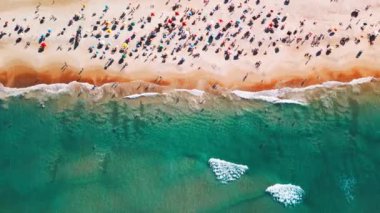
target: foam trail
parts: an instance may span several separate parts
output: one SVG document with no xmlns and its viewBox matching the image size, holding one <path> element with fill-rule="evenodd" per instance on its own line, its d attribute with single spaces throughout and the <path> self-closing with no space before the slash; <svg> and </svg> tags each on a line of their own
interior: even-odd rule
<svg viewBox="0 0 380 213">
<path fill-rule="evenodd" d="M 142 97 L 151 97 L 160 95 L 160 93 L 156 93 L 152 92 L 153 93 L 147 93 L 135 94 L 127 96 L 124 98 L 131 99 L 136 99 Z"/>
<path fill-rule="evenodd" d="M 191 94 L 195 96 L 203 96 L 205 92 L 201 90 L 194 89 L 190 90 L 186 89 L 175 89 L 176 92 L 186 92 Z"/>
<path fill-rule="evenodd" d="M 339 86 L 358 85 L 371 82 L 378 79 L 371 77 L 364 77 L 366 78 L 361 78 L 355 79 L 349 82 L 330 81 L 325 82 L 321 84 L 313 85 L 308 86 L 303 88 L 287 88 L 281 89 L 279 90 L 284 90 L 296 92 L 304 92 L 304 91 L 316 89 L 321 88 L 330 88 Z"/>
<path fill-rule="evenodd" d="M 353 177 L 349 177 L 345 176 L 347 177 L 342 177 L 340 181 L 340 188 L 344 194 L 347 202 L 349 203 L 353 201 L 355 197 L 354 196 L 355 187 L 357 183 L 356 179 Z"/>
<path fill-rule="evenodd" d="M 285 205 L 286 206 L 293 206 L 301 203 L 303 199 L 305 193 L 303 189 L 299 186 L 294 185 L 290 184 L 276 184 L 267 188 L 266 191 L 268 193 L 273 197 L 273 199 Z"/>
<path fill-rule="evenodd" d="M 29 92 L 37 91 L 41 91 L 42 90 L 48 93 L 58 93 L 67 92 L 68 90 L 68 85 L 66 84 L 56 84 L 52 85 L 40 84 L 41 85 L 37 85 L 26 88 L 12 88 L 2 87 L 1 86 L 0 91 L 4 93 L 9 97 L 13 96 L 17 96 L 25 94 Z"/>
<path fill-rule="evenodd" d="M 237 164 L 214 158 L 210 158 L 208 162 L 212 170 L 215 175 L 217 180 L 218 180 L 222 183 L 226 184 L 232 181 L 234 181 L 238 179 L 248 170 L 248 166 L 244 165 Z"/>
<path fill-rule="evenodd" d="M 272 103 L 278 103 L 291 104 L 306 105 L 308 104 L 301 101 L 300 101 L 288 99 L 282 99 L 278 98 L 278 91 L 274 90 L 265 91 L 261 92 L 251 92 L 236 90 L 235 90 L 231 92 L 231 93 L 241 98 L 249 100 L 260 100 Z"/>
<path fill-rule="evenodd" d="M 277 104 L 287 104 L 308 105 L 308 99 L 303 95 L 295 97 L 296 94 L 303 94 L 307 91 L 328 88 L 332 88 L 342 86 L 353 86 L 377 81 L 378 79 L 371 77 L 353 79 L 351 82 L 345 82 L 329 81 L 321 84 L 308 86 L 303 88 L 291 88 L 285 87 L 285 88 L 255 92 L 236 90 L 227 92 L 243 99 L 252 100 L 259 100 Z M 41 95 L 46 94 L 54 94 L 69 93 L 73 90 L 80 88 L 89 91 L 95 88 L 95 90 L 103 94 L 103 89 L 113 85 L 111 82 L 97 87 L 88 83 L 82 83 L 74 81 L 67 84 L 62 83 L 50 84 L 41 84 L 24 88 L 13 88 L 5 87 L 0 83 L 0 98 L 25 95 L 31 92 L 41 92 Z M 150 97 L 162 95 L 167 95 L 168 93 L 147 92 L 149 93 L 135 94 L 123 97 L 127 99 L 136 99 L 142 97 Z M 173 92 L 186 92 L 192 95 L 200 97 L 206 93 L 205 91 L 194 89 L 174 89 Z"/>
</svg>

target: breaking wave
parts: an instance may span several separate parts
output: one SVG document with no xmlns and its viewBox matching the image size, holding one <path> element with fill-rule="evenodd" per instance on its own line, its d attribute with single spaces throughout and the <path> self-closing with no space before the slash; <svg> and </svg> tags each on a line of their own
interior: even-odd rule
<svg viewBox="0 0 380 213">
<path fill-rule="evenodd" d="M 88 94 L 88 97 L 95 101 L 109 98 L 132 99 L 153 98 L 172 97 L 176 95 L 187 95 L 187 96 L 205 100 L 215 100 L 211 97 L 217 96 L 236 101 L 261 101 L 276 104 L 292 104 L 304 106 L 308 105 L 311 101 L 324 97 L 323 93 L 336 89 L 343 88 L 347 88 L 353 91 L 360 90 L 363 85 L 374 84 L 376 88 L 380 88 L 380 83 L 377 79 L 370 77 L 357 79 L 347 83 L 332 81 L 317 85 L 310 86 L 303 88 L 285 88 L 253 92 L 237 90 L 230 91 L 226 90 L 210 91 L 205 91 L 194 89 L 173 89 L 157 86 L 147 83 L 136 82 L 128 83 L 110 83 L 97 87 L 87 83 L 72 82 L 68 84 L 52 84 L 48 85 L 44 84 L 23 88 L 8 88 L 0 84 L 0 99 L 6 99 L 10 97 L 23 96 L 40 98 L 42 96 L 51 96 L 63 94 L 68 94 L 74 96 L 81 94 Z"/>
<path fill-rule="evenodd" d="M 266 191 L 268 193 L 273 197 L 273 199 L 285 205 L 286 206 L 293 206 L 302 203 L 303 198 L 305 193 L 303 189 L 299 186 L 294 185 L 290 184 L 276 184 L 267 188 Z"/>
<path fill-rule="evenodd" d="M 234 181 L 238 179 L 248 170 L 248 166 L 244 165 L 237 164 L 214 158 L 210 158 L 208 162 L 212 170 L 216 177 L 216 179 L 222 183 L 226 184 L 230 182 Z"/>
</svg>

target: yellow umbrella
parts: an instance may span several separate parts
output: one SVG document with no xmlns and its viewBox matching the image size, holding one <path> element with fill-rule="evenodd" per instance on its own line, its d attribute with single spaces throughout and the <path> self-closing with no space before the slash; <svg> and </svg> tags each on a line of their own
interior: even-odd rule
<svg viewBox="0 0 380 213">
<path fill-rule="evenodd" d="M 128 44 L 127 43 L 123 43 L 122 46 L 122 48 L 126 49 L 127 47 L 128 49 Z"/>
<path fill-rule="evenodd" d="M 112 30 L 111 29 L 107 29 L 106 32 L 110 34 L 111 32 L 112 34 Z"/>
</svg>

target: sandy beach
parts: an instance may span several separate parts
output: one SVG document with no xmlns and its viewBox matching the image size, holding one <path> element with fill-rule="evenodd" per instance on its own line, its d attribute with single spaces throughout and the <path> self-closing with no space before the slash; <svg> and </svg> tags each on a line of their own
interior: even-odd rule
<svg viewBox="0 0 380 213">
<path fill-rule="evenodd" d="M 228 1 L 174 1 L 170 0 L 155 2 L 134 0 L 129 3 L 120 0 L 108 1 L 70 1 L 50 0 L 42 1 L 20 0 L 16 1 L 6 0 L 0 8 L 0 35 L 0 83 L 7 87 L 25 87 L 38 84 L 67 83 L 72 81 L 85 82 L 97 85 L 113 82 L 122 82 L 145 81 L 153 84 L 175 88 L 211 90 L 221 88 L 255 91 L 286 87 L 302 87 L 333 80 L 346 82 L 361 77 L 380 77 L 380 62 L 376 59 L 380 50 L 378 35 L 380 4 L 373 0 L 356 1 L 352 0 L 333 1 L 325 0 L 316 3 L 312 1 L 258 1 L 254 0 Z"/>
</svg>

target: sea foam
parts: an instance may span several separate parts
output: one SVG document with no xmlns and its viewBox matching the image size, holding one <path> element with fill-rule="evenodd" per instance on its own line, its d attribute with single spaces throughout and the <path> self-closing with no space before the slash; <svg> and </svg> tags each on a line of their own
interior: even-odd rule
<svg viewBox="0 0 380 213">
<path fill-rule="evenodd" d="M 49 84 L 40 84 L 28 87 L 22 88 L 11 88 L 3 86 L 0 82 L 0 99 L 6 97 L 12 97 L 21 96 L 34 92 L 39 92 L 45 95 L 55 95 L 65 93 L 69 93 L 77 87 L 89 90 L 94 86 L 88 83 L 81 83 L 73 81 L 67 84 L 63 83 Z"/>
<path fill-rule="evenodd" d="M 147 93 L 135 94 L 127 96 L 124 98 L 131 99 L 136 99 L 142 97 L 151 97 L 160 95 L 160 93 L 155 93 L 151 92 L 153 93 Z"/>
<path fill-rule="evenodd" d="M 355 178 L 353 177 L 345 176 L 347 177 L 342 177 L 339 184 L 340 188 L 344 194 L 345 197 L 347 202 L 349 203 L 353 201 L 355 197 L 354 195 L 355 189 L 357 182 Z"/>
<path fill-rule="evenodd" d="M 190 90 L 186 89 L 175 89 L 176 92 L 186 92 L 192 95 L 196 96 L 200 96 L 204 95 L 205 91 L 194 89 Z"/>
<path fill-rule="evenodd" d="M 218 180 L 222 183 L 226 184 L 232 181 L 234 181 L 238 179 L 248 170 L 248 166 L 244 165 L 237 164 L 214 158 L 210 158 L 208 162 L 212 170 L 215 175 L 217 180 Z"/>
<path fill-rule="evenodd" d="M 254 92 L 238 90 L 230 91 L 228 93 L 247 100 L 259 100 L 276 104 L 285 104 L 308 105 L 309 101 L 307 97 L 305 96 L 306 92 L 321 89 L 331 88 L 343 86 L 351 86 L 363 84 L 371 82 L 378 81 L 378 79 L 371 77 L 355 79 L 349 82 L 328 81 L 321 84 L 313 85 L 301 88 L 291 88 L 287 87 L 279 89 L 266 90 L 262 91 Z M 77 90 L 92 91 L 98 92 L 100 96 L 106 93 L 108 88 L 113 86 L 113 84 L 109 83 L 96 87 L 88 83 L 72 82 L 68 84 L 58 83 L 49 85 L 45 84 L 41 84 L 24 88 L 10 88 L 6 87 L 0 83 L 0 99 L 17 96 L 22 96 L 32 92 L 38 92 L 44 95 L 52 95 L 66 93 Z M 127 99 L 134 99 L 164 95 L 170 94 L 168 93 L 147 92 L 149 93 L 133 94 L 123 97 Z M 173 92 L 186 92 L 194 96 L 200 97 L 204 95 L 205 91 L 194 89 L 190 90 L 186 89 L 174 89 Z"/>
<path fill-rule="evenodd" d="M 235 90 L 231 92 L 231 93 L 241 98 L 251 100 L 260 100 L 272 103 L 281 104 L 279 103 L 286 104 L 293 104 L 302 105 L 306 105 L 308 104 L 301 101 L 288 99 L 283 99 L 279 98 L 277 93 L 278 93 L 279 90 L 271 90 L 260 92 L 251 92 L 245 91 Z"/>
<path fill-rule="evenodd" d="M 305 193 L 303 189 L 299 186 L 294 185 L 290 184 L 276 184 L 267 188 L 266 191 L 268 193 L 273 197 L 273 199 L 285 205 L 286 206 L 293 206 L 301 203 L 303 199 Z"/>
</svg>

